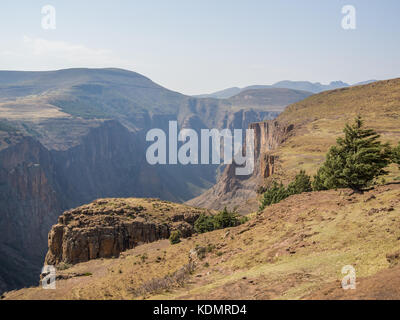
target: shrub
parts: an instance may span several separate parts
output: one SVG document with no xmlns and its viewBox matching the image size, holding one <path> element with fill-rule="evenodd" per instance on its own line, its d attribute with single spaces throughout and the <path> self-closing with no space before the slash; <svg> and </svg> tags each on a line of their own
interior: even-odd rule
<svg viewBox="0 0 400 320">
<path fill-rule="evenodd" d="M 141 255 L 140 258 L 143 263 L 147 260 L 148 257 L 146 253 L 145 253 Z"/>
<path fill-rule="evenodd" d="M 281 201 L 289 196 L 289 194 L 287 190 L 282 183 L 279 184 L 275 181 L 274 180 L 272 187 L 267 189 L 267 190 L 264 194 L 261 200 L 259 211 L 261 211 L 266 207 L 279 202 Z"/>
<path fill-rule="evenodd" d="M 398 145 L 398 146 L 393 149 L 392 157 L 392 161 L 400 166 L 400 141 Z"/>
<path fill-rule="evenodd" d="M 214 216 L 213 215 L 214 225 L 214 229 L 223 229 L 236 226 L 240 224 L 239 223 L 238 215 L 235 211 L 231 212 L 228 211 L 226 207 L 225 207 L 223 211 L 222 211 L 218 214 Z"/>
<path fill-rule="evenodd" d="M 198 245 L 195 247 L 195 251 L 198 259 L 203 260 L 206 256 L 207 252 L 207 248 L 205 247 L 203 247 Z"/>
<path fill-rule="evenodd" d="M 243 216 L 239 217 L 239 223 L 240 225 L 245 223 L 249 221 L 249 218 L 246 216 Z"/>
<path fill-rule="evenodd" d="M 206 248 L 207 253 L 208 253 L 212 252 L 215 248 L 215 245 L 213 244 L 208 244 Z"/>
<path fill-rule="evenodd" d="M 304 192 L 308 192 L 312 191 L 311 180 L 310 176 L 308 176 L 304 170 L 301 170 L 296 176 L 294 180 L 285 188 L 282 183 L 278 184 L 275 180 L 273 183 L 272 187 L 267 189 L 264 194 L 261 200 L 260 204 L 259 211 L 261 211 L 266 207 L 279 202 L 294 194 L 299 194 Z"/>
<path fill-rule="evenodd" d="M 247 217 L 240 217 L 236 211 L 231 211 L 233 212 L 228 211 L 226 207 L 217 214 L 212 216 L 206 216 L 205 214 L 201 214 L 199 218 L 195 221 L 194 227 L 196 232 L 201 233 L 209 232 L 214 230 L 223 229 L 231 227 L 237 226 L 247 221 Z"/>
<path fill-rule="evenodd" d="M 181 242 L 180 237 L 181 239 L 181 232 L 177 230 L 173 231 L 172 230 L 169 240 L 172 245 L 173 245 Z"/>
<path fill-rule="evenodd" d="M 374 131 L 370 129 L 363 129 L 363 122 L 361 118 L 357 117 L 353 125 L 347 124 L 344 129 L 345 136 L 337 139 L 337 145 L 332 147 L 329 151 L 326 157 L 326 161 L 318 171 L 313 182 L 313 189 L 317 191 L 322 190 L 342 188 L 351 188 L 356 190 L 360 190 L 370 185 L 377 177 L 387 174 L 387 171 L 383 169 L 390 163 L 392 152 L 388 144 L 383 144 L 378 140 L 380 136 Z"/>
<path fill-rule="evenodd" d="M 301 170 L 296 176 L 294 181 L 289 184 L 287 190 L 289 194 L 289 195 L 300 194 L 306 192 L 311 192 L 312 190 L 311 178 L 306 173 L 304 170 Z"/>
<path fill-rule="evenodd" d="M 201 214 L 199 218 L 195 221 L 194 228 L 197 233 L 202 233 L 209 232 L 214 230 L 214 224 L 213 217 L 211 216 L 206 216 L 205 214 Z"/>
</svg>

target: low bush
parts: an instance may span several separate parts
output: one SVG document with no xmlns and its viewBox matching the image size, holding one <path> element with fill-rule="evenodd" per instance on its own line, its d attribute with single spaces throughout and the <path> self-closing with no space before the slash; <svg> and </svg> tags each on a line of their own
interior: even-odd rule
<svg viewBox="0 0 400 320">
<path fill-rule="evenodd" d="M 272 187 L 266 189 L 265 193 L 264 193 L 260 203 L 259 211 L 261 211 L 266 207 L 279 202 L 294 194 L 298 194 L 312 191 L 311 182 L 311 178 L 303 170 L 298 173 L 293 181 L 286 187 L 281 183 L 279 184 L 275 181 L 273 182 Z"/>
<path fill-rule="evenodd" d="M 194 227 L 196 232 L 201 233 L 210 232 L 215 230 L 238 226 L 239 225 L 245 223 L 249 219 L 246 217 L 242 217 L 235 211 L 228 211 L 226 207 L 217 214 L 212 216 L 206 216 L 205 214 L 201 214 L 199 218 L 195 221 Z"/>
<path fill-rule="evenodd" d="M 169 240 L 172 245 L 173 245 L 181 242 L 180 237 L 181 239 L 181 232 L 177 230 L 173 231 L 172 230 Z"/>
</svg>

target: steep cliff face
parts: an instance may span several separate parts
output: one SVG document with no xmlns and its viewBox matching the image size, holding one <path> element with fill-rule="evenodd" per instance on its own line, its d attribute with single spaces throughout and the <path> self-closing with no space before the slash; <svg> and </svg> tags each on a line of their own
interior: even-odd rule
<svg viewBox="0 0 400 320">
<path fill-rule="evenodd" d="M 216 185 L 202 195 L 187 202 L 187 204 L 206 208 L 220 209 L 226 206 L 232 208 L 239 205 L 239 211 L 248 212 L 255 209 L 254 204 L 245 203 L 247 200 L 255 197 L 258 184 L 262 182 L 263 178 L 267 178 L 274 173 L 277 157 L 271 153 L 289 137 L 294 129 L 294 125 L 279 122 L 271 119 L 270 121 L 251 123 L 248 128 L 254 130 L 254 148 L 255 164 L 253 174 L 246 176 L 238 176 L 235 172 L 237 165 L 234 163 L 226 167 Z M 244 204 L 246 208 L 241 208 Z"/>
<path fill-rule="evenodd" d="M 277 149 L 280 144 L 290 137 L 290 135 L 294 128 L 294 124 L 283 124 L 275 120 L 274 121 L 270 121 L 255 123 L 251 124 L 249 128 L 254 130 L 255 134 L 254 147 L 255 145 L 255 160 L 256 164 L 253 176 L 261 177 L 261 179 L 269 177 L 274 173 L 277 157 L 270 153 Z"/>
<path fill-rule="evenodd" d="M 211 211 L 189 207 L 155 199 L 117 199 L 101 199 L 75 209 L 64 212 L 58 219 L 58 223 L 52 227 L 48 237 L 48 251 L 44 264 L 57 265 L 61 263 L 74 264 L 94 259 L 116 257 L 122 252 L 142 243 L 146 243 L 168 238 L 172 230 L 179 230 L 183 237 L 191 236 L 194 231 L 193 224 L 202 213 L 209 215 Z"/>
<path fill-rule="evenodd" d="M 0 202 L 1 206 L 0 213 L 0 273 L 3 280 L 3 289 L 17 287 L 37 282 L 37 275 L 40 270 L 42 258 L 46 251 L 45 246 L 48 230 L 57 218 L 62 208 L 62 194 L 57 181 L 55 163 L 51 153 L 31 137 L 22 137 L 16 144 L 5 149 L 0 152 Z"/>
<path fill-rule="evenodd" d="M 144 160 L 138 157 L 137 154 L 142 154 L 144 149 L 144 145 L 140 143 L 138 137 L 130 132 L 117 121 L 105 121 L 102 125 L 91 130 L 87 135 L 82 137 L 80 143 L 76 146 L 63 151 L 51 151 L 54 156 L 58 176 L 63 192 L 68 198 L 68 204 L 70 208 L 97 198 L 108 196 L 113 197 L 117 195 L 124 196 L 132 195 L 139 189 L 136 183 L 138 180 L 139 169 Z"/>
<path fill-rule="evenodd" d="M 188 189 L 186 183 L 191 182 L 200 186 L 209 187 L 204 182 L 207 178 L 212 181 L 215 169 L 209 168 L 175 168 L 152 167 L 146 162 L 144 137 L 139 133 L 131 132 L 117 121 L 109 120 L 95 125 L 70 148 L 63 150 L 49 150 L 34 138 L 16 134 L 12 139 L 5 139 L 13 144 L 8 145 L 2 140 L 4 147 L 0 153 L 0 292 L 37 283 L 47 248 L 47 237 L 49 230 L 63 210 L 104 197 L 157 197 L 177 201 L 190 198 L 193 191 Z M 186 174 L 188 180 L 181 178 Z M 202 189 L 194 191 L 200 193 Z"/>
</svg>

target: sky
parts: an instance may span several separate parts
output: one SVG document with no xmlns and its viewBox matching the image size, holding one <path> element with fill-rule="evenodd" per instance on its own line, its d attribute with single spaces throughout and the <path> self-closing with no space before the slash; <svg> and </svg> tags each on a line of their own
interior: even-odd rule
<svg viewBox="0 0 400 320">
<path fill-rule="evenodd" d="M 211 0 L 112 0 L 80 1 L 72 0 L 1 0 L 0 5 L 0 70 L 52 70 L 77 67 L 118 67 L 141 73 L 164 87 L 186 94 L 198 94 L 207 93 L 235 86 L 242 87 L 257 84 L 270 84 L 283 80 L 302 80 L 325 83 L 340 80 L 351 83 L 372 79 L 388 79 L 400 76 L 400 1 L 396 0 L 273 0 Z M 56 29 L 42 29 L 42 7 L 46 5 L 52 5 L 56 11 Z M 341 13 L 344 5 L 352 5 L 356 11 L 356 29 L 343 29 L 342 20 L 346 14 Z"/>
</svg>

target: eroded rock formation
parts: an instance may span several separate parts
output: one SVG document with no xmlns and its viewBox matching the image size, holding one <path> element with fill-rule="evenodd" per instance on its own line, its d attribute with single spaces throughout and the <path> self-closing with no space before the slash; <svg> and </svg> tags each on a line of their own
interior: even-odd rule
<svg viewBox="0 0 400 320">
<path fill-rule="evenodd" d="M 64 212 L 58 219 L 58 224 L 54 225 L 48 236 L 48 245 L 49 249 L 44 264 L 57 265 L 61 263 L 74 264 L 87 261 L 92 259 L 116 257 L 122 252 L 142 243 L 146 243 L 168 238 L 172 230 L 180 230 L 183 237 L 191 236 L 194 231 L 193 225 L 201 213 L 212 214 L 212 212 L 204 209 L 198 209 L 154 199 L 102 199 L 69 211 Z"/>
<path fill-rule="evenodd" d="M 225 206 L 232 208 L 236 206 L 246 205 L 247 210 L 252 210 L 257 208 L 246 202 L 248 199 L 256 197 L 256 190 L 258 185 L 266 178 L 272 175 L 275 169 L 277 158 L 272 152 L 291 135 L 294 129 L 293 124 L 281 123 L 275 120 L 268 121 L 252 123 L 248 127 L 254 131 L 255 164 L 253 173 L 248 176 L 239 176 L 235 174 L 236 164 L 234 163 L 226 167 L 223 173 L 215 186 L 204 193 L 202 195 L 187 202 L 187 204 L 206 208 L 221 209 Z"/>
</svg>

